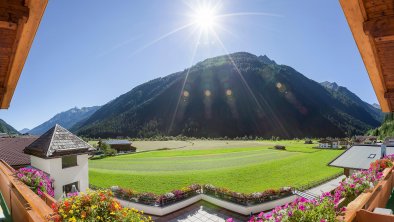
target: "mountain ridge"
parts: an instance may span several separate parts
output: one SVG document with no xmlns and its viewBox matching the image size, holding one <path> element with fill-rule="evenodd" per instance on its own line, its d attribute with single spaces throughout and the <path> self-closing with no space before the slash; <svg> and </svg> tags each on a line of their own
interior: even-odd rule
<svg viewBox="0 0 394 222">
<path fill-rule="evenodd" d="M 2 119 L 0 119 L 0 133 L 6 133 L 11 135 L 12 134 L 19 134 L 19 132 L 13 127 L 6 122 Z"/>
<path fill-rule="evenodd" d="M 24 134 L 29 132 L 31 130 L 27 128 L 23 128 L 22 130 L 19 130 L 19 133 Z"/>
<path fill-rule="evenodd" d="M 57 124 L 62 125 L 64 128 L 69 129 L 77 123 L 84 120 L 89 117 L 97 110 L 101 107 L 99 106 L 95 106 L 91 107 L 83 107 L 79 108 L 75 107 L 65 111 L 58 113 L 48 120 L 37 126 L 27 132 L 28 133 L 32 135 L 40 135 L 44 133 L 51 128 Z"/>
<path fill-rule="evenodd" d="M 71 130 L 83 136 L 98 137 L 124 136 L 137 137 L 147 137 L 157 135 L 182 135 L 202 137 L 232 137 L 248 135 L 253 135 L 266 137 L 277 136 L 288 138 L 307 136 L 315 137 L 336 136 L 341 137 L 354 134 L 360 134 L 379 125 L 378 112 L 372 105 L 368 105 L 353 93 L 339 86 L 330 89 L 306 77 L 291 67 L 284 65 L 280 65 L 266 56 L 257 56 L 245 52 L 233 53 L 233 54 L 206 59 L 186 70 L 152 80 L 138 86 L 105 104 L 92 115 L 81 123 L 76 124 Z"/>
</svg>

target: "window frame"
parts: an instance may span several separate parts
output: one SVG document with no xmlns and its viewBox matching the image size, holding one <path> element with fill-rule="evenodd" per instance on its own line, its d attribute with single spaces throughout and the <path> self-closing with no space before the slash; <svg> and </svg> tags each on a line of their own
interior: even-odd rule
<svg viewBox="0 0 394 222">
<path fill-rule="evenodd" d="M 78 166 L 78 160 L 77 155 L 67 155 L 69 156 L 65 156 L 61 157 L 62 165 L 62 169 L 65 169 Z M 65 167 L 64 160 L 67 158 L 75 158 L 75 165 L 66 165 Z"/>
</svg>

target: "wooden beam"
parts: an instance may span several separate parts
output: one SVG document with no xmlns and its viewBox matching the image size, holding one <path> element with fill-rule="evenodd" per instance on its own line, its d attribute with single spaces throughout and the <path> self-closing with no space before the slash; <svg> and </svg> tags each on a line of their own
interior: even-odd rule
<svg viewBox="0 0 394 222">
<path fill-rule="evenodd" d="M 5 29 L 16 30 L 17 28 L 17 24 L 10 22 L 4 21 L 0 21 L 0 29 Z"/>
<path fill-rule="evenodd" d="M 346 18 L 363 61 L 376 95 L 381 107 L 383 112 L 388 112 L 393 111 L 388 100 L 384 96 L 386 88 L 379 60 L 377 56 L 375 44 L 373 38 L 365 34 L 364 29 L 364 23 L 367 19 L 364 6 L 362 0 L 339 0 Z"/>
<path fill-rule="evenodd" d="M 11 14 L 19 18 L 28 17 L 29 15 L 29 8 L 23 5 L 12 3 L 5 1 L 0 1 L 0 13 L 4 13 Z"/>
<path fill-rule="evenodd" d="M 376 36 L 375 40 L 377 43 L 381 42 L 394 41 L 394 35 L 390 35 L 392 36 L 377 37 Z"/>
<path fill-rule="evenodd" d="M 388 99 L 394 99 L 394 90 L 387 90 L 389 91 L 385 92 L 384 97 Z"/>
<path fill-rule="evenodd" d="M 394 16 L 382 16 L 382 17 L 364 22 L 363 27 L 365 33 L 375 38 L 379 37 L 394 36 Z"/>
</svg>

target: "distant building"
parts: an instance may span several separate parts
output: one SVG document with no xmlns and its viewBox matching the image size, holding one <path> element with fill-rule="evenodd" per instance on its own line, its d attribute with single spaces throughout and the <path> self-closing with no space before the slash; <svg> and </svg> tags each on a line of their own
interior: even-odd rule
<svg viewBox="0 0 394 222">
<path fill-rule="evenodd" d="M 342 148 L 348 148 L 349 146 L 349 141 L 348 143 L 347 139 L 335 139 L 327 138 L 319 141 L 319 148 L 331 148 L 335 149 Z"/>
<path fill-rule="evenodd" d="M 378 137 L 376 136 L 356 136 L 352 138 L 352 141 L 353 145 L 367 145 L 376 144 L 377 142 Z"/>
<path fill-rule="evenodd" d="M 0 133 L 0 138 L 10 137 L 10 135 L 6 133 Z"/>
<path fill-rule="evenodd" d="M 25 147 L 29 145 L 37 139 L 36 137 L 13 137 L 15 138 L 7 137 L 3 137 L 5 138 L 0 138 L 0 159 L 4 160 L 5 162 L 11 166 L 16 169 L 30 165 L 30 156 L 24 153 L 23 151 Z"/>
<path fill-rule="evenodd" d="M 384 140 L 384 144 L 387 146 L 394 146 L 394 138 L 393 137 L 389 137 Z"/>
<path fill-rule="evenodd" d="M 319 146 L 319 148 L 331 148 L 331 140 L 327 139 L 323 139 L 319 141 L 318 140 Z"/>
<path fill-rule="evenodd" d="M 128 140 L 106 140 L 102 142 L 108 144 L 111 148 L 116 150 L 118 153 L 135 152 L 136 150 L 136 148 L 132 146 L 132 142 Z"/>
<path fill-rule="evenodd" d="M 340 139 L 339 138 L 338 143 L 339 148 L 348 148 L 350 147 L 350 143 L 349 143 L 348 139 Z"/>
<path fill-rule="evenodd" d="M 328 164 L 330 166 L 339 167 L 344 169 L 344 174 L 347 176 L 351 175 L 355 171 L 360 170 L 364 170 L 369 168 L 371 163 L 378 159 L 382 158 L 382 147 L 375 145 L 356 145 L 348 149 Z M 394 154 L 394 147 L 386 146 L 386 155 Z"/>
</svg>

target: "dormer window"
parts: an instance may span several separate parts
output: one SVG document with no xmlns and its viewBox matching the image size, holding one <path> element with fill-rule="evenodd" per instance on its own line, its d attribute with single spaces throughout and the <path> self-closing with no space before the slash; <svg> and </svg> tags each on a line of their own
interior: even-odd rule
<svg viewBox="0 0 394 222">
<path fill-rule="evenodd" d="M 62 159 L 62 167 L 63 169 L 66 168 L 77 166 L 77 155 L 73 155 L 69 156 L 63 156 Z"/>
</svg>

